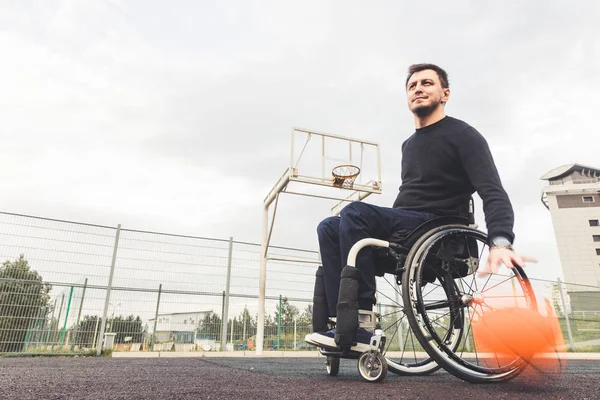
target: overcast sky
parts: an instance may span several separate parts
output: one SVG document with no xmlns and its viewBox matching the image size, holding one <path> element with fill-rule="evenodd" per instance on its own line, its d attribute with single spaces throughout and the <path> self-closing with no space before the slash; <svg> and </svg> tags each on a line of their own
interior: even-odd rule
<svg viewBox="0 0 600 400">
<path fill-rule="evenodd" d="M 555 278 L 561 274 L 550 215 L 540 202 L 541 176 L 554 167 L 574 162 L 600 167 L 597 113 L 600 108 L 600 3 L 596 1 L 531 1 L 377 2 L 141 1 L 20 1 L 0 0 L 0 194 L 1 211 L 147 230 L 260 242 L 262 200 L 288 164 L 290 128 L 296 126 L 379 142 L 381 146 L 384 194 L 366 201 L 391 207 L 400 183 L 400 145 L 415 129 L 406 105 L 404 83 L 409 64 L 433 61 L 449 71 L 452 92 L 446 113 L 469 122 L 487 138 L 516 212 L 516 249 L 541 260 L 530 272 L 537 277 Z M 331 201 L 282 198 L 273 243 L 316 249 L 315 225 L 328 214 Z M 480 205 L 477 220 L 484 222 Z"/>
</svg>

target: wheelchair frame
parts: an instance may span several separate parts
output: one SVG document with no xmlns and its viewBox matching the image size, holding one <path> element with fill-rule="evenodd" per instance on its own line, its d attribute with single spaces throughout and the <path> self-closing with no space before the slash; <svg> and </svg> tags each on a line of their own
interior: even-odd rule
<svg viewBox="0 0 600 400">
<path fill-rule="evenodd" d="M 359 322 L 359 326 L 373 331 L 368 351 L 356 352 L 355 343 L 343 343 L 336 349 L 320 349 L 321 354 L 327 357 L 327 374 L 334 376 L 339 372 L 339 358 L 358 359 L 358 369 L 362 378 L 370 383 L 384 380 L 389 369 L 396 373 L 406 375 L 431 373 L 441 367 L 455 376 L 472 383 L 496 382 L 513 378 L 521 372 L 526 363 L 517 358 L 505 366 L 483 367 L 462 358 L 465 353 L 455 354 L 460 344 L 469 340 L 469 331 L 465 332 L 464 320 L 465 310 L 473 305 L 477 306 L 481 293 L 463 294 L 454 280 L 454 275 L 460 274 L 475 275 L 481 253 L 473 258 L 471 254 L 472 241 L 479 241 L 487 246 L 487 235 L 475 229 L 473 214 L 468 217 L 439 217 L 426 221 L 403 238 L 393 238 L 389 241 L 371 238 L 361 239 L 350 249 L 346 268 L 355 268 L 357 255 L 365 247 L 372 246 L 384 252 L 377 255 L 376 259 L 386 256 L 396 260 L 392 269 L 389 264 L 382 270 L 378 270 L 376 275 L 392 274 L 402 286 L 402 296 L 403 310 L 418 341 L 431 359 L 419 363 L 417 369 L 410 365 L 399 365 L 385 355 L 386 336 L 380 325 L 381 314 L 361 310 L 360 316 L 370 315 L 369 324 Z M 426 306 L 419 294 L 418 285 L 427 285 L 431 279 L 423 279 L 423 271 L 432 258 L 441 259 L 441 272 L 444 267 L 444 262 L 459 261 L 464 268 L 457 270 L 442 272 L 436 277 L 449 299 L 441 305 L 450 308 L 449 330 L 442 336 L 436 332 L 436 327 L 426 317 L 427 311 L 439 306 Z M 443 245 L 439 246 L 439 253 L 432 257 L 428 252 L 444 239 L 453 235 L 464 235 L 465 241 L 462 251 L 467 251 L 469 257 L 461 258 L 456 254 L 442 253 Z M 519 267 L 515 267 L 512 271 L 524 293 L 527 306 L 537 309 L 535 296 L 525 272 Z M 341 315 L 339 311 L 336 330 L 340 331 Z M 344 282 L 343 278 L 340 288 L 340 300 Z"/>
</svg>

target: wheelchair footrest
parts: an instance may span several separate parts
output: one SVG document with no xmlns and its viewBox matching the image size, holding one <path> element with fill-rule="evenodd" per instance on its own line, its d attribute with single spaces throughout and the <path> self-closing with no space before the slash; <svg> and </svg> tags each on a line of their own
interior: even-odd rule
<svg viewBox="0 0 600 400">
<path fill-rule="evenodd" d="M 362 353 L 361 352 L 353 351 L 349 348 L 343 349 L 337 348 L 339 349 L 320 348 L 319 350 L 321 355 L 325 356 L 329 356 L 342 358 L 347 359 L 355 359 L 359 358 Z"/>
<path fill-rule="evenodd" d="M 370 311 L 364 310 L 359 310 L 359 316 L 358 314 L 359 322 L 359 327 L 364 328 L 369 330 L 373 330 L 377 328 L 379 324 L 379 320 L 380 316 L 378 313 Z"/>
</svg>

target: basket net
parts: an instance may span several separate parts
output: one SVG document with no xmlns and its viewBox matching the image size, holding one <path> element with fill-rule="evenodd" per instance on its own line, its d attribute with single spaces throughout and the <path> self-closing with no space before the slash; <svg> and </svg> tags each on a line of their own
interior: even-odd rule
<svg viewBox="0 0 600 400">
<path fill-rule="evenodd" d="M 333 186 L 346 189 L 351 189 L 357 176 L 358 176 L 360 172 L 360 168 L 354 165 L 347 164 L 345 165 L 341 165 L 334 167 L 332 171 L 333 179 Z"/>
</svg>

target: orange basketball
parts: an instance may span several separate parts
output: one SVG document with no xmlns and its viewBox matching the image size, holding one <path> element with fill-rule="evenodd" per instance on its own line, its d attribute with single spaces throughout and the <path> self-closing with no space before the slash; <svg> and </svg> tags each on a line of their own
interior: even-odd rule
<svg viewBox="0 0 600 400">
<path fill-rule="evenodd" d="M 473 322 L 472 328 L 474 340 L 477 352 L 490 354 L 492 359 L 498 359 L 505 364 L 521 357 L 525 362 L 525 366 L 530 368 L 533 372 L 560 372 L 564 365 L 558 356 L 558 352 L 564 350 L 564 342 L 558 321 L 554 315 L 544 316 L 535 310 L 524 308 L 505 308 L 486 312 L 479 316 L 478 320 Z"/>
</svg>

